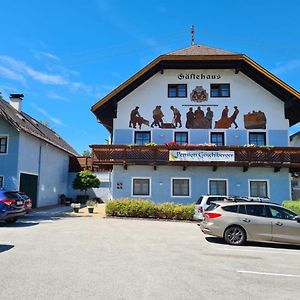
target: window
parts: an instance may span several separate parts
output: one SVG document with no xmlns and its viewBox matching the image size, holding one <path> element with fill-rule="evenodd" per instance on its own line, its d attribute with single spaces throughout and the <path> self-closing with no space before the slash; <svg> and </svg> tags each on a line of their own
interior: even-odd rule
<svg viewBox="0 0 300 300">
<path fill-rule="evenodd" d="M 268 216 L 274 218 L 290 220 L 293 220 L 296 215 L 297 217 L 297 214 L 283 208 L 275 206 L 266 206 L 267 208 Z"/>
<path fill-rule="evenodd" d="M 211 143 L 212 143 L 218 146 L 223 146 L 225 145 L 224 138 L 224 133 L 222 132 L 211 132 Z"/>
<path fill-rule="evenodd" d="M 132 192 L 133 190 L 132 194 L 135 196 L 150 196 L 150 179 L 148 178 L 133 178 L 132 185 L 133 185 Z"/>
<path fill-rule="evenodd" d="M 175 142 L 178 144 L 185 145 L 183 144 L 188 144 L 188 133 L 186 132 L 175 132 Z"/>
<path fill-rule="evenodd" d="M 246 209 L 247 215 L 257 216 L 261 217 L 265 217 L 266 216 L 265 211 L 265 206 L 263 205 L 258 205 L 253 204 L 249 205 L 245 205 Z"/>
<path fill-rule="evenodd" d="M 209 194 L 212 195 L 227 195 L 227 184 L 226 180 L 209 180 Z"/>
<path fill-rule="evenodd" d="M 266 181 L 250 181 L 250 197 L 257 197 L 264 198 L 268 198 L 268 182 Z"/>
<path fill-rule="evenodd" d="M 223 210 L 229 212 L 235 212 L 235 214 L 238 210 L 238 206 L 236 205 L 232 205 L 234 206 L 228 206 L 222 207 Z"/>
<path fill-rule="evenodd" d="M 171 98 L 186 98 L 187 96 L 187 84 L 169 84 L 168 87 L 168 97 Z"/>
<path fill-rule="evenodd" d="M 134 143 L 140 145 L 144 145 L 151 142 L 151 135 L 150 131 L 136 131 L 135 134 L 135 138 Z"/>
<path fill-rule="evenodd" d="M 230 97 L 230 84 L 211 84 L 210 96 L 213 97 Z"/>
<path fill-rule="evenodd" d="M 0 153 L 7 153 L 7 144 L 8 138 L 5 136 L 1 136 L 0 139 Z"/>
<path fill-rule="evenodd" d="M 4 177 L 2 176 L 0 176 L 0 187 L 1 189 L 4 185 Z"/>
<path fill-rule="evenodd" d="M 189 197 L 190 195 L 190 181 L 187 177 L 187 179 L 179 178 L 181 179 L 172 179 L 172 196 L 178 196 Z"/>
<path fill-rule="evenodd" d="M 253 144 L 257 146 L 262 146 L 266 145 L 266 133 L 264 132 L 250 132 L 249 135 L 249 144 Z"/>
</svg>

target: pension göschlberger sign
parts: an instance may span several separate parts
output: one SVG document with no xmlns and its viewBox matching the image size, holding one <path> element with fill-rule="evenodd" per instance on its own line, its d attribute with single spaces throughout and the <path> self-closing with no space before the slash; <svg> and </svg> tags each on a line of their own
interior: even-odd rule
<svg viewBox="0 0 300 300">
<path fill-rule="evenodd" d="M 206 151 L 186 150 L 170 150 L 169 153 L 169 161 L 179 161 L 208 162 L 234 162 L 235 160 L 235 155 L 234 151 Z"/>
</svg>

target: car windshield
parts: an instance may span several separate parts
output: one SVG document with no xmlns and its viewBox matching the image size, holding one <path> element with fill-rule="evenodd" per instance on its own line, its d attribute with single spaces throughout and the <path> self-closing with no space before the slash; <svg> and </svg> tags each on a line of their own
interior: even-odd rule
<svg viewBox="0 0 300 300">
<path fill-rule="evenodd" d="M 19 196 L 18 192 L 5 192 L 5 196 L 8 198 L 15 199 L 20 199 L 20 194 Z"/>
<path fill-rule="evenodd" d="M 200 205 L 202 201 L 203 197 L 204 196 L 201 196 L 196 203 L 196 205 Z"/>
</svg>

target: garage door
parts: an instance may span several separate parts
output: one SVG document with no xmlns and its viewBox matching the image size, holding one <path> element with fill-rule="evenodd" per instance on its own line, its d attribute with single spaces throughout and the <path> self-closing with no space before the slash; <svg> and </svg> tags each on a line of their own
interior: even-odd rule
<svg viewBox="0 0 300 300">
<path fill-rule="evenodd" d="M 20 191 L 24 192 L 31 198 L 33 207 L 36 207 L 37 203 L 37 192 L 38 180 L 38 176 L 24 173 L 21 173 L 20 176 Z"/>
</svg>

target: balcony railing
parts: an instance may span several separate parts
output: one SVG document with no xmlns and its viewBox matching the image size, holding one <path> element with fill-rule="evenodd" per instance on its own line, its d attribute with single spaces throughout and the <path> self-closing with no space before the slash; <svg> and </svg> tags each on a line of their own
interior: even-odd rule
<svg viewBox="0 0 300 300">
<path fill-rule="evenodd" d="M 92 162 L 93 168 L 97 167 L 98 168 L 105 165 L 148 165 L 157 166 L 161 165 L 198 166 L 212 166 L 216 167 L 221 166 L 229 166 L 233 167 L 238 166 L 247 168 L 250 167 L 269 167 L 280 168 L 287 167 L 293 170 L 300 170 L 300 147 L 252 147 L 224 146 L 220 147 L 216 146 L 166 146 L 162 145 L 152 146 L 145 146 L 111 145 L 92 145 Z M 209 151 L 234 151 L 235 156 L 234 161 L 169 161 L 169 150 L 186 150 Z"/>
</svg>

